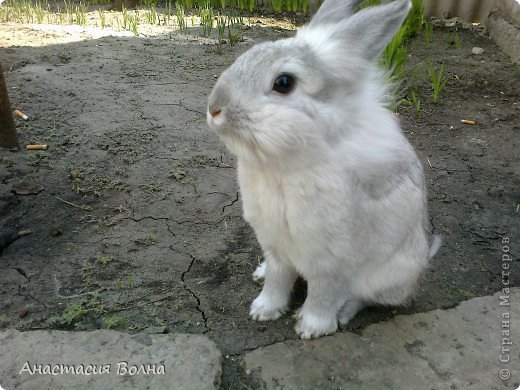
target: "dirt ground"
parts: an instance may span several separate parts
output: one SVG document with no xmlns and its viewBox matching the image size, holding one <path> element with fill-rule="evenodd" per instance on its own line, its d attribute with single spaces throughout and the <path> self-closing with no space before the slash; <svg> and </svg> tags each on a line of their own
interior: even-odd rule
<svg viewBox="0 0 520 390">
<path fill-rule="evenodd" d="M 135 332 L 151 327 L 170 332 L 205 333 L 218 344 L 225 356 L 223 389 L 255 385 L 239 365 L 242 352 L 296 337 L 293 319 L 289 314 L 274 322 L 260 323 L 248 319 L 249 305 L 262 288 L 250 278 L 262 255 L 253 233 L 241 217 L 241 203 L 236 181 L 235 160 L 206 126 L 206 99 L 219 74 L 242 52 L 256 42 L 290 36 L 295 32 L 278 26 L 255 25 L 243 29 L 244 41 L 219 53 L 213 41 L 191 28 L 187 37 L 170 30 L 139 37 L 122 34 L 104 37 L 100 30 L 29 25 L 0 24 L 0 60 L 4 68 L 12 105 L 27 113 L 29 121 L 16 120 L 21 146 L 31 143 L 49 144 L 48 151 L 0 151 L 0 326 L 24 330 L 48 328 L 65 329 L 115 328 Z M 508 238 L 513 259 L 508 280 L 514 286 L 520 285 L 519 246 L 520 242 L 519 71 L 486 35 L 459 27 L 438 27 L 428 50 L 422 34 L 411 42 L 410 66 L 417 65 L 417 75 L 409 79 L 422 102 L 419 117 L 411 105 L 399 109 L 402 126 L 421 157 L 426 170 L 432 226 L 444 237 L 444 245 L 434 258 L 411 305 L 404 308 L 368 308 L 348 325 L 352 331 L 399 314 L 453 307 L 463 300 L 496 292 L 502 288 L 502 242 Z M 432 103 L 429 77 L 422 77 L 429 59 L 437 70 L 442 62 L 450 79 L 437 104 Z M 298 281 L 293 306 L 301 304 L 305 295 L 305 283 Z M 461 47 L 450 41 L 450 34 L 457 28 Z M 486 49 L 483 55 L 472 55 L 474 45 Z M 463 118 L 477 120 L 474 126 L 461 124 Z"/>
</svg>

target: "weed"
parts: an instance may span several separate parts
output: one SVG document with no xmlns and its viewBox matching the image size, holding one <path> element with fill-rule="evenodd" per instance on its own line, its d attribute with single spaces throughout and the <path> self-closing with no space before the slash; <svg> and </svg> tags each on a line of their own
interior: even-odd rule
<svg viewBox="0 0 520 390">
<path fill-rule="evenodd" d="M 79 5 L 76 6 L 74 11 L 76 24 L 82 26 L 86 26 L 87 22 L 87 9 L 86 5 L 80 2 Z"/>
<path fill-rule="evenodd" d="M 237 11 L 232 11 L 229 16 L 229 24 L 230 24 L 232 28 L 236 28 L 241 27 L 244 25 L 243 16 Z"/>
<path fill-rule="evenodd" d="M 459 36 L 457 32 L 452 33 L 449 33 L 448 38 L 448 43 L 450 46 L 454 45 L 456 49 L 460 48 L 460 40 Z"/>
<path fill-rule="evenodd" d="M 283 0 L 270 0 L 270 4 L 273 11 L 278 13 L 282 11 L 283 4 Z"/>
<path fill-rule="evenodd" d="M 156 8 L 155 5 L 152 5 L 148 11 L 146 11 L 145 16 L 147 23 L 153 25 L 159 22 L 159 16 Z"/>
<path fill-rule="evenodd" d="M 232 47 L 242 40 L 242 37 L 240 33 L 241 28 L 243 25 L 243 17 L 237 12 L 233 12 L 229 14 L 228 23 L 228 38 Z"/>
<path fill-rule="evenodd" d="M 68 305 L 64 312 L 59 316 L 52 316 L 47 319 L 44 323 L 44 328 L 65 328 L 69 329 L 77 326 L 80 321 L 85 317 L 86 313 L 85 309 L 81 303 L 77 303 Z"/>
<path fill-rule="evenodd" d="M 183 5 L 177 4 L 176 9 L 176 14 L 177 22 L 179 26 L 179 29 L 181 33 L 186 34 L 187 32 L 187 28 L 185 18 L 185 13 L 184 9 L 185 9 Z"/>
<path fill-rule="evenodd" d="M 128 11 L 124 6 L 122 9 L 122 19 L 123 17 L 122 24 L 122 28 L 125 30 L 129 29 L 130 25 L 130 19 L 131 17 Z"/>
<path fill-rule="evenodd" d="M 174 171 L 172 171 L 168 174 L 168 178 L 174 179 L 178 181 L 181 181 L 186 175 L 187 174 L 185 170 L 181 167 L 177 167 Z"/>
<path fill-rule="evenodd" d="M 120 328 L 125 328 L 126 322 L 124 315 L 120 314 L 122 315 L 112 315 L 105 318 L 104 323 L 105 321 L 105 326 L 107 329 Z"/>
<path fill-rule="evenodd" d="M 407 31 L 409 35 L 406 38 L 412 37 L 421 32 L 423 24 L 423 20 L 424 8 L 421 0 L 412 0 L 412 7 L 404 23 L 409 27 Z"/>
<path fill-rule="evenodd" d="M 444 71 L 444 66 L 442 63 L 438 73 L 436 73 L 432 63 L 430 61 L 429 66 L 429 73 L 432 84 L 433 93 L 432 94 L 432 99 L 434 103 L 438 103 L 440 93 L 443 89 L 450 77 L 443 77 Z"/>
<path fill-rule="evenodd" d="M 163 189 L 162 188 L 160 184 L 153 183 L 149 183 L 147 184 L 143 184 L 139 186 L 142 189 L 146 192 L 147 192 L 153 195 L 155 192 L 159 192 Z"/>
<path fill-rule="evenodd" d="M 101 28 L 104 29 L 106 28 L 106 18 L 104 10 L 100 9 L 98 9 L 98 15 L 100 20 Z"/>
<path fill-rule="evenodd" d="M 301 9 L 303 12 L 303 13 L 307 14 L 309 6 L 309 0 L 301 0 Z"/>
<path fill-rule="evenodd" d="M 173 15 L 173 9 L 172 2 L 169 0 L 166 5 L 166 9 L 167 9 L 165 16 L 164 14 L 165 21 L 165 25 L 169 25 L 170 23 L 170 19 Z"/>
<path fill-rule="evenodd" d="M 201 7 L 199 11 L 200 13 L 201 24 L 203 29 L 203 36 L 205 37 L 209 37 L 211 33 L 213 26 L 213 11 L 210 6 L 209 2 L 206 2 L 203 7 Z"/>
<path fill-rule="evenodd" d="M 139 14 L 137 10 L 136 13 L 130 19 L 130 29 L 134 35 L 134 36 L 138 36 L 138 30 L 139 18 Z"/>
<path fill-rule="evenodd" d="M 192 0 L 181 0 L 180 3 L 181 6 L 185 9 L 192 9 L 194 4 L 194 1 Z"/>
<path fill-rule="evenodd" d="M 426 49 L 429 49 L 431 41 L 432 41 L 433 30 L 433 26 L 430 22 L 426 22 L 424 23 L 425 39 Z"/>
<path fill-rule="evenodd" d="M 383 51 L 380 60 L 380 64 L 382 68 L 387 70 L 397 79 L 401 79 L 405 73 L 405 64 L 408 57 L 408 52 L 404 44 L 405 38 L 408 33 L 408 26 L 404 24 Z"/>
<path fill-rule="evenodd" d="M 90 313 L 104 314 L 107 310 L 106 306 L 101 302 L 98 296 L 95 296 L 90 299 L 77 303 L 68 305 L 61 315 L 48 317 L 43 326 L 46 328 L 71 329 L 80 327 L 83 319 Z"/>
<path fill-rule="evenodd" d="M 37 23 L 42 24 L 43 24 L 43 20 L 44 18 L 43 13 L 43 9 L 42 5 L 38 0 L 35 4 L 34 8 L 34 12 L 36 16 L 37 22 Z"/>
<path fill-rule="evenodd" d="M 228 21 L 227 17 L 223 15 L 218 14 L 216 18 L 216 22 L 218 37 L 219 43 L 223 38 L 224 40 L 225 31 Z"/>
<path fill-rule="evenodd" d="M 421 102 L 419 98 L 417 96 L 415 92 L 416 91 L 412 91 L 412 104 L 414 105 L 416 117 L 418 117 L 420 116 L 421 106 Z"/>
<path fill-rule="evenodd" d="M 157 238 L 155 235 L 151 234 L 150 235 L 144 238 L 140 238 L 135 240 L 134 241 L 135 244 L 141 246 L 152 246 L 156 244 L 157 242 Z"/>
<path fill-rule="evenodd" d="M 100 264 L 104 266 L 105 266 L 115 260 L 115 257 L 113 256 L 109 256 L 100 255 L 96 256 L 96 263 Z"/>
</svg>

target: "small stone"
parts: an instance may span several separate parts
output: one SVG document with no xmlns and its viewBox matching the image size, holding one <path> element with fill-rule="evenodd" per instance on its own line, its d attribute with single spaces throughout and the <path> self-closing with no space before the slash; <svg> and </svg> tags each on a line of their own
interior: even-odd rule
<svg viewBox="0 0 520 390">
<path fill-rule="evenodd" d="M 251 373 L 251 370 L 249 369 L 248 368 L 245 372 L 247 376 L 248 374 L 248 377 Z"/>
<path fill-rule="evenodd" d="M 24 317 L 28 314 L 28 310 L 27 308 L 23 308 L 18 311 L 19 318 L 20 317 Z"/>
<path fill-rule="evenodd" d="M 18 237 L 22 237 L 28 235 L 32 233 L 32 231 L 28 229 L 23 229 L 25 230 L 20 230 L 18 233 Z"/>
<path fill-rule="evenodd" d="M 79 178 L 81 174 L 80 171 L 76 170 L 71 170 L 69 175 L 72 180 L 75 180 Z"/>
<path fill-rule="evenodd" d="M 481 55 L 486 51 L 482 48 L 478 47 L 473 47 L 472 50 L 472 54 L 475 55 Z"/>
<path fill-rule="evenodd" d="M 14 192 L 18 195 L 35 195 L 39 193 L 45 189 L 45 187 L 41 185 L 36 184 L 32 185 L 24 184 L 18 184 L 13 187 L 13 192 Z"/>
</svg>

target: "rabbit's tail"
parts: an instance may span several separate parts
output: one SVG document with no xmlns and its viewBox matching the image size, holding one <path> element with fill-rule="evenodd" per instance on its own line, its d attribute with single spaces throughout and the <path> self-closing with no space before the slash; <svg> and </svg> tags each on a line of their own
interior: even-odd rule
<svg viewBox="0 0 520 390">
<path fill-rule="evenodd" d="M 439 235 L 434 235 L 432 241 L 429 252 L 429 259 L 433 258 L 436 254 L 440 248 L 442 244 L 442 237 Z"/>
</svg>

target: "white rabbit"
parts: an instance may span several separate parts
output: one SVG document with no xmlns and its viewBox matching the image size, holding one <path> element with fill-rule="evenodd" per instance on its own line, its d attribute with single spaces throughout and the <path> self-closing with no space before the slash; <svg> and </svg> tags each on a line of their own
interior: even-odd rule
<svg viewBox="0 0 520 390">
<path fill-rule="evenodd" d="M 304 339 L 336 332 L 339 323 L 346 323 L 366 304 L 401 304 L 409 297 L 423 269 L 440 244 L 437 239 L 430 250 L 428 242 L 426 196 L 423 169 L 411 146 L 403 135 L 393 114 L 384 107 L 388 89 L 375 61 L 400 26 L 410 9 L 410 0 L 401 0 L 355 12 L 360 0 L 326 0 L 308 25 L 299 31 L 294 38 L 258 44 L 239 57 L 220 77 L 209 98 L 207 122 L 238 160 L 238 173 L 245 219 L 251 224 L 263 249 L 265 262 L 255 271 L 254 278 L 265 277 L 262 293 L 252 302 L 250 316 L 261 321 L 278 319 L 288 308 L 289 298 L 296 276 L 301 275 L 308 283 L 307 298 L 297 316 L 296 332 Z"/>
</svg>

